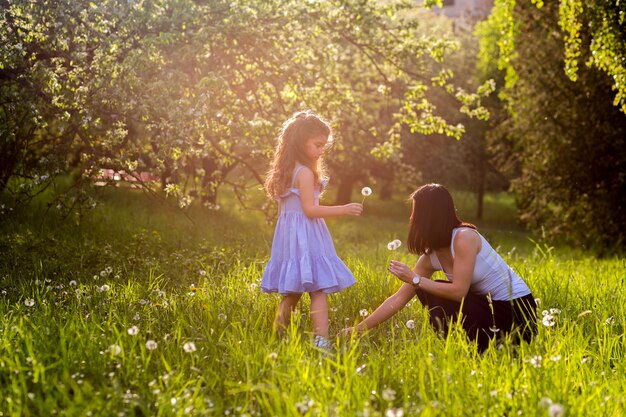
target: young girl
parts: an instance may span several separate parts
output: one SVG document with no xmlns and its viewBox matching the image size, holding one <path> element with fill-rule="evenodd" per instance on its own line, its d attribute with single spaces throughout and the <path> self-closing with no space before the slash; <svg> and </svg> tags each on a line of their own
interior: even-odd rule
<svg viewBox="0 0 626 417">
<path fill-rule="evenodd" d="M 340 291 L 356 283 L 353 274 L 337 256 L 331 237 L 323 218 L 346 215 L 359 216 L 362 211 L 362 204 L 352 203 L 340 206 L 319 206 L 319 197 L 326 182 L 321 158 L 331 136 L 331 129 L 325 121 L 310 111 L 297 113 L 284 123 L 277 145 L 273 161 L 264 185 L 269 196 L 279 201 L 279 215 L 272 246 L 271 257 L 264 271 L 260 288 L 265 292 L 277 292 L 283 295 L 276 314 L 275 325 L 280 332 L 287 327 L 292 313 L 304 292 L 309 293 L 311 298 L 310 314 L 315 336 L 314 346 L 327 350 L 331 347 L 328 338 L 328 305 L 327 294 Z"/>
</svg>

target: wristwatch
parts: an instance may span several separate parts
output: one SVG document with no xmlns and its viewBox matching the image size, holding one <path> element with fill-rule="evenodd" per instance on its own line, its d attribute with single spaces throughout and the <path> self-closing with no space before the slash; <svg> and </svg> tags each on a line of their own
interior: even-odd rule
<svg viewBox="0 0 626 417">
<path fill-rule="evenodd" d="M 415 275 L 412 279 L 411 281 L 412 283 L 415 287 L 419 287 L 421 281 L 421 277 L 419 275 Z"/>
</svg>

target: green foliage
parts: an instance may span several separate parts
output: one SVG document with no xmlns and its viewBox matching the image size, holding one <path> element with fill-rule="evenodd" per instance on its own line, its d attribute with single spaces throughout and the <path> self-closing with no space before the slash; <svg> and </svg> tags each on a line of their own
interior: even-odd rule
<svg viewBox="0 0 626 417">
<path fill-rule="evenodd" d="M 577 81 L 580 66 L 579 61 L 584 58 L 586 66 L 598 69 L 606 73 L 612 80 L 612 89 L 616 92 L 613 104 L 626 114 L 626 33 L 623 28 L 626 17 L 626 3 L 618 1 L 600 1 L 560 0 L 558 4 L 558 24 L 564 35 L 565 48 L 562 55 L 566 74 L 573 81 Z M 515 15 L 516 0 L 496 0 L 489 21 L 501 38 L 496 42 L 500 51 L 498 62 L 500 68 L 507 70 L 507 85 L 512 86 L 517 80 L 515 68 L 509 63 L 516 55 L 516 46 L 520 39 L 519 22 Z M 532 1 L 540 10 L 544 5 L 544 1 Z"/>
<path fill-rule="evenodd" d="M 338 154 L 328 161 L 338 177 L 364 178 L 371 174 L 365 167 L 375 165 L 369 150 L 381 144 L 390 149 L 398 142 L 389 141 L 389 131 L 397 131 L 400 124 L 408 124 L 412 129 L 458 136 L 463 128 L 449 124 L 437 114 L 438 108 L 411 93 L 443 83 L 452 88 L 444 61 L 455 42 L 432 33 L 410 14 L 416 7 L 404 1 L 382 2 L 221 1 L 201 2 L 191 1 L 129 2 L 118 0 L 41 2 L 7 1 L 0 17 L 0 82 L 2 142 L 0 190 L 8 190 L 16 201 L 32 199 L 32 187 L 53 183 L 58 175 L 72 174 L 73 180 L 53 198 L 52 205 L 72 210 L 82 191 L 103 168 L 132 173 L 149 172 L 158 178 L 162 190 L 169 184 L 178 186 L 177 198 L 184 207 L 197 198 L 211 208 L 216 204 L 218 189 L 225 185 L 235 191 L 245 205 L 248 188 L 259 185 L 281 124 L 288 115 L 301 108 L 313 108 L 334 121 Z M 457 93 L 466 112 L 481 115 L 474 94 Z M 388 172 L 389 162 L 379 162 L 378 172 Z"/>
<path fill-rule="evenodd" d="M 624 356 L 625 298 L 621 277 L 626 266 L 622 259 L 597 260 L 576 252 L 572 258 L 561 248 L 548 250 L 541 240 L 534 249 L 524 237 L 505 245 L 501 236 L 488 238 L 527 281 L 540 302 L 540 317 L 550 313 L 554 326 L 541 325 L 534 343 L 513 347 L 507 341 L 480 356 L 458 328 L 440 337 L 429 326 L 426 312 L 415 300 L 388 322 L 369 333 L 350 340 L 334 339 L 335 355 L 325 357 L 312 348 L 307 297 L 303 298 L 286 337 L 280 339 L 270 329 L 278 297 L 259 293 L 258 284 L 268 253 L 272 227 L 263 224 L 263 216 L 224 211 L 207 213 L 191 207 L 196 227 L 186 218 L 154 205 L 143 196 L 125 192 L 107 193 L 108 204 L 97 207 L 79 228 L 48 215 L 42 227 L 40 212 L 13 214 L 13 222 L 2 225 L 3 254 L 0 264 L 0 410 L 5 416 L 50 415 L 204 416 L 213 415 L 283 416 L 402 415 L 547 415 L 550 404 L 562 405 L 567 415 L 605 414 L 622 415 L 625 408 Z M 365 217 L 330 223 L 337 249 L 357 277 L 358 284 L 330 298 L 332 332 L 358 320 L 394 291 L 398 284 L 384 269 L 391 256 L 409 262 L 415 259 L 402 247 L 394 253 L 386 250 L 386 242 L 406 232 L 407 205 L 401 201 L 367 201 Z M 488 219 L 495 214 L 502 236 L 510 232 L 512 198 L 499 196 L 487 206 Z M 454 193 L 462 215 L 470 209 L 463 194 Z M 177 250 L 182 256 L 167 256 Z"/>
<path fill-rule="evenodd" d="M 543 232 L 552 238 L 561 238 L 603 254 L 623 251 L 626 241 L 622 216 L 617 215 L 626 205 L 622 191 L 626 185 L 623 174 L 625 163 L 626 114 L 613 105 L 615 94 L 611 89 L 615 81 L 596 65 L 578 66 L 577 61 L 592 60 L 597 33 L 593 18 L 583 25 L 575 24 L 582 13 L 588 20 L 592 9 L 582 8 L 577 2 L 546 3 L 537 6 L 506 3 L 497 3 L 493 16 L 482 25 L 484 68 L 494 68 L 495 59 L 499 58 L 500 68 L 507 71 L 507 85 L 502 91 L 508 117 L 500 119 L 492 137 L 503 161 L 514 162 L 511 172 L 515 174 L 514 185 L 523 219 L 537 233 Z M 507 27 L 513 28 L 514 37 L 505 41 L 514 43 L 514 48 L 506 49 L 496 35 Z M 572 21 L 570 25 L 563 22 L 564 14 L 568 14 Z M 495 44 L 500 45 L 501 56 L 494 55 Z M 595 5 L 595 12 L 601 13 L 602 7 Z"/>
</svg>

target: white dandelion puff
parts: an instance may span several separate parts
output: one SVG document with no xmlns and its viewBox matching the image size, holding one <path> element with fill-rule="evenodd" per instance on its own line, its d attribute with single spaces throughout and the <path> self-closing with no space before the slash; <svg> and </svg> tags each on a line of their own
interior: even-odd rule
<svg viewBox="0 0 626 417">
<path fill-rule="evenodd" d="M 132 336 L 137 335 L 139 331 L 139 330 L 137 326 L 133 326 L 129 328 L 128 327 L 127 333 Z"/>
<path fill-rule="evenodd" d="M 497 326 L 493 325 L 494 326 L 490 326 L 489 329 L 491 332 L 496 333 L 500 331 L 500 330 Z"/>
<path fill-rule="evenodd" d="M 365 197 L 370 196 L 372 193 L 372 189 L 369 187 L 363 187 L 361 191 L 361 194 Z"/>
<path fill-rule="evenodd" d="M 24 302 L 25 306 L 30 307 L 34 306 L 35 302 L 34 299 L 26 299 Z"/>
<path fill-rule="evenodd" d="M 146 343 L 146 348 L 149 350 L 155 350 L 157 347 L 158 346 L 156 341 L 152 340 L 148 340 Z"/>
<path fill-rule="evenodd" d="M 122 349 L 119 345 L 115 344 L 109 345 L 108 352 L 115 356 L 121 355 Z"/>
<path fill-rule="evenodd" d="M 368 313 L 367 309 L 362 309 L 359 311 L 359 315 L 362 317 L 364 317 L 368 316 L 369 313 Z"/>
<path fill-rule="evenodd" d="M 396 393 L 393 389 L 389 388 L 383 390 L 382 395 L 383 400 L 388 401 L 394 401 L 396 397 Z"/>
<path fill-rule="evenodd" d="M 183 350 L 187 353 L 192 353 L 196 351 L 197 349 L 194 343 L 192 342 L 186 342 L 183 346 Z"/>
<path fill-rule="evenodd" d="M 547 314 L 543 316 L 542 320 L 542 324 L 547 327 L 551 327 L 555 325 L 556 322 L 554 316 L 550 315 L 551 314 Z"/>
<path fill-rule="evenodd" d="M 77 282 L 75 280 L 71 280 L 69 283 L 70 286 L 77 286 Z"/>
<path fill-rule="evenodd" d="M 398 239 L 392 241 L 387 244 L 387 249 L 392 251 L 395 250 L 400 247 L 401 243 Z"/>
<path fill-rule="evenodd" d="M 414 329 L 415 327 L 415 321 L 411 319 L 412 320 L 408 320 L 405 324 L 408 329 Z"/>
<path fill-rule="evenodd" d="M 551 417 L 562 417 L 564 414 L 564 406 L 558 403 L 554 403 L 548 406 L 548 415 Z"/>
<path fill-rule="evenodd" d="M 540 355 L 535 355 L 529 359 L 529 363 L 534 367 L 536 368 L 540 368 L 542 365 L 542 356 Z"/>
<path fill-rule="evenodd" d="M 267 359 L 274 360 L 278 358 L 278 354 L 276 352 L 272 352 L 267 355 Z"/>
</svg>

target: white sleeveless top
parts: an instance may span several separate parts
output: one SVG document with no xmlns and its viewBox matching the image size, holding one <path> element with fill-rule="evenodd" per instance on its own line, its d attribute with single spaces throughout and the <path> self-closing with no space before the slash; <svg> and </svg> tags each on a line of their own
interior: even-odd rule
<svg viewBox="0 0 626 417">
<path fill-rule="evenodd" d="M 481 248 L 477 255 L 470 286 L 470 292 L 482 295 L 491 294 L 492 300 L 502 300 L 506 301 L 514 299 L 530 294 L 530 290 L 524 281 L 517 275 L 491 246 L 481 234 L 474 229 L 463 227 L 453 229 L 451 243 L 451 251 L 453 259 L 455 255 L 454 250 L 454 240 L 459 230 L 464 229 L 468 229 L 477 233 L 481 240 Z M 450 281 L 453 281 L 452 272 L 448 273 L 444 271 L 434 251 L 429 256 L 432 265 L 434 269 L 442 271 Z"/>
</svg>

